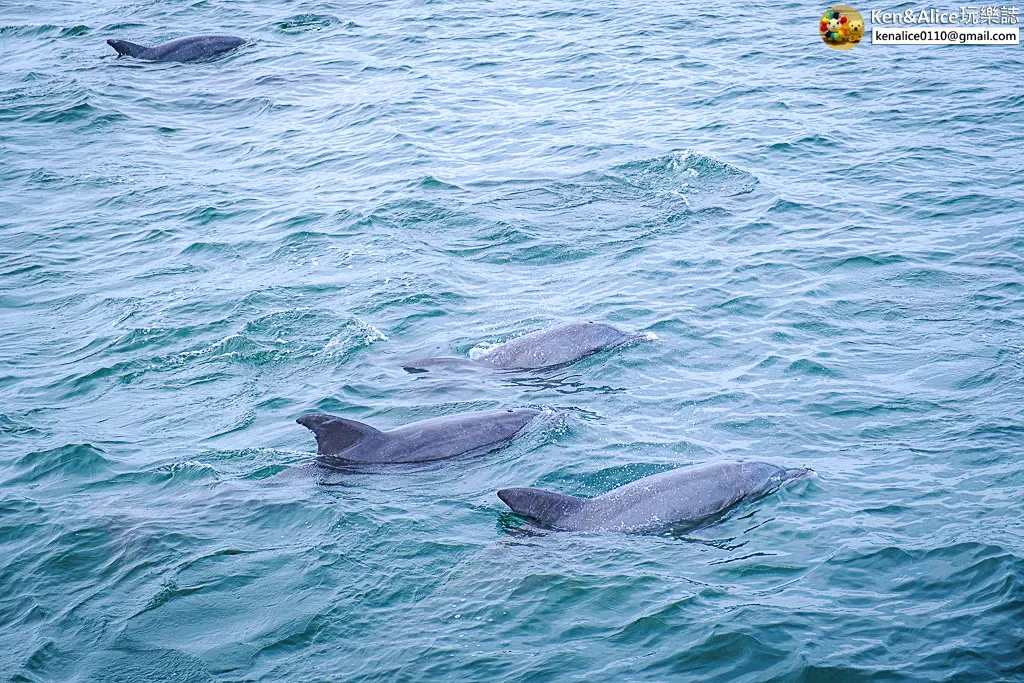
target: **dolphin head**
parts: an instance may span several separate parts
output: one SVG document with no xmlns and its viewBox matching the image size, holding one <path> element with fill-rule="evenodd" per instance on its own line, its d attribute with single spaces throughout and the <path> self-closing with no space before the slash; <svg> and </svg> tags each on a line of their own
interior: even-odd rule
<svg viewBox="0 0 1024 683">
<path fill-rule="evenodd" d="M 786 469 L 767 462 L 755 461 L 746 461 L 741 464 L 735 483 L 741 490 L 745 491 L 744 497 L 755 498 L 766 495 L 791 482 L 817 478 L 817 474 L 809 468 Z"/>
<path fill-rule="evenodd" d="M 815 480 L 818 479 L 818 475 L 816 471 L 810 468 L 797 468 L 786 470 L 785 474 L 787 481 Z"/>
</svg>

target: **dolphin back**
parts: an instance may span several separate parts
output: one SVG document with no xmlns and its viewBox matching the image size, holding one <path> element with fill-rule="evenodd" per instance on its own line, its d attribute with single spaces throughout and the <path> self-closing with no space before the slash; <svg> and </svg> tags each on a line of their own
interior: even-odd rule
<svg viewBox="0 0 1024 683">
<path fill-rule="evenodd" d="M 421 358 L 404 363 L 402 367 L 411 372 L 424 372 L 434 370 L 456 371 L 470 369 L 489 368 L 503 370 L 534 370 L 565 365 L 598 352 L 641 341 L 650 341 L 657 338 L 652 334 L 628 334 L 610 325 L 583 321 L 576 321 L 533 332 L 498 345 L 481 357 L 472 360 L 461 358 Z"/>
<path fill-rule="evenodd" d="M 497 495 L 512 511 L 521 516 L 532 519 L 544 526 L 552 528 L 559 528 L 563 520 L 582 511 L 587 503 L 586 499 L 536 488 L 510 488 L 497 491 Z"/>
<path fill-rule="evenodd" d="M 245 39 L 228 35 L 203 35 L 177 39 L 154 47 L 145 58 L 163 61 L 184 62 L 192 61 L 222 53 L 238 47 L 245 43 Z"/>
<path fill-rule="evenodd" d="M 577 531 L 650 531 L 680 524 L 702 523 L 726 512 L 738 504 L 759 499 L 773 492 L 788 481 L 813 478 L 817 475 L 810 469 L 785 469 L 766 462 L 734 462 L 726 461 L 671 470 L 632 481 L 594 498 L 584 499 L 531 488 L 501 490 L 497 495 L 515 512 L 554 529 Z"/>
<path fill-rule="evenodd" d="M 239 47 L 247 41 L 243 38 L 227 35 L 201 35 L 176 39 L 153 47 L 147 47 L 122 40 L 108 39 L 107 43 L 117 51 L 120 55 L 155 61 L 186 62 L 211 56 Z"/>
<path fill-rule="evenodd" d="M 502 446 L 518 434 L 525 426 L 543 413 L 529 408 L 469 412 L 440 417 L 409 424 L 384 432 L 357 421 L 321 413 L 312 413 L 298 418 L 297 422 L 313 431 L 318 443 L 316 463 L 331 469 L 345 469 L 356 463 L 401 463 L 434 461 L 460 455 L 481 454 Z"/>
<path fill-rule="evenodd" d="M 566 364 L 583 358 L 599 351 L 619 346 L 627 340 L 627 335 L 615 327 L 601 323 L 576 321 L 525 335 L 502 344 L 480 359 L 484 363 L 503 369 L 535 369 Z"/>
</svg>

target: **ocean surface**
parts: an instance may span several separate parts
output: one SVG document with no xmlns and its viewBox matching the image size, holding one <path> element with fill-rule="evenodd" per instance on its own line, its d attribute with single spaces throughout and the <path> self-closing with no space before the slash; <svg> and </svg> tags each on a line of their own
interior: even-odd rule
<svg viewBox="0 0 1024 683">
<path fill-rule="evenodd" d="M 12 681 L 721 681 L 1008 680 L 1024 678 L 1024 104 L 1021 47 L 862 47 L 836 53 L 816 37 L 823 5 L 708 2 L 407 2 L 27 0 L 0 9 L 0 678 Z M 741 507 L 720 523 L 684 534 L 550 533 L 513 516 L 494 494 L 500 487 L 538 486 L 586 497 L 671 467 L 749 458 L 817 470 L 819 478 Z M 424 465 L 363 471 L 321 482 L 303 473 L 316 444 L 294 418 L 318 409 L 386 428 L 462 411 L 523 406 L 551 410 L 547 420 L 499 452 Z M 461 354 L 574 318 L 605 322 L 658 339 L 548 371 L 462 376 L 405 373 L 403 359 Z M 147 44 L 210 31 L 244 36 L 252 42 L 223 58 L 196 64 L 147 63 L 115 56 L 107 37 Z"/>
</svg>

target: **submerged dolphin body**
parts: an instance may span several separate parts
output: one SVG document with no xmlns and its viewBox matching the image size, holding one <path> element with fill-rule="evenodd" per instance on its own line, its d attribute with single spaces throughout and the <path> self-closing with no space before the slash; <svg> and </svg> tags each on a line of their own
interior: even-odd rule
<svg viewBox="0 0 1024 683">
<path fill-rule="evenodd" d="M 563 324 L 544 330 L 531 333 L 499 345 L 477 360 L 449 357 L 416 359 L 402 364 L 405 369 L 411 371 L 425 371 L 442 369 L 485 368 L 509 370 L 537 369 L 570 363 L 600 351 L 617 347 L 635 341 L 649 340 L 651 336 L 640 334 L 627 334 L 607 324 L 580 321 Z"/>
<path fill-rule="evenodd" d="M 109 39 L 105 41 L 122 56 L 128 56 L 150 61 L 187 62 L 222 53 L 238 47 L 245 43 L 245 39 L 228 35 L 203 35 L 176 39 L 151 48 L 123 40 Z"/>
<path fill-rule="evenodd" d="M 512 488 L 498 491 L 497 496 L 516 513 L 552 529 L 572 531 L 649 531 L 689 522 L 696 522 L 724 512 L 743 501 L 756 500 L 774 491 L 787 481 L 814 477 L 814 471 L 807 469 L 784 469 L 765 462 L 719 462 L 707 465 L 681 468 L 643 478 L 591 499 L 582 498 L 533 488 Z"/>
<path fill-rule="evenodd" d="M 321 413 L 308 414 L 298 418 L 297 422 L 313 431 L 318 444 L 316 462 L 324 467 L 338 469 L 361 463 L 401 463 L 430 461 L 492 450 L 508 442 L 528 424 L 540 415 L 540 411 L 524 408 L 471 412 L 430 419 L 382 432 L 366 424 L 344 418 Z"/>
</svg>

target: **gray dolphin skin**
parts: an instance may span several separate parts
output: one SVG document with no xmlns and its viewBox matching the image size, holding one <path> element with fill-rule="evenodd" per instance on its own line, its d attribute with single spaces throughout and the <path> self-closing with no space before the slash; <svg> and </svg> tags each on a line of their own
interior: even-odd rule
<svg viewBox="0 0 1024 683">
<path fill-rule="evenodd" d="M 643 478 L 591 499 L 582 498 L 533 488 L 511 488 L 498 491 L 497 496 L 516 513 L 552 529 L 570 531 L 649 531 L 702 520 L 724 512 L 743 501 L 755 500 L 767 495 L 789 481 L 814 477 L 816 473 L 808 469 L 785 469 L 766 462 L 741 462 L 727 461 L 698 466 L 681 468 Z"/>
<path fill-rule="evenodd" d="M 245 39 L 228 35 L 200 35 L 173 40 L 154 47 L 147 47 L 123 40 L 109 39 L 105 41 L 122 56 L 128 56 L 144 60 L 172 62 L 188 62 L 222 53 L 238 47 L 246 43 Z"/>
<path fill-rule="evenodd" d="M 650 339 L 647 335 L 625 333 L 610 325 L 599 323 L 579 321 L 559 325 L 545 330 L 537 331 L 509 341 L 496 347 L 478 360 L 448 357 L 415 359 L 402 365 L 408 371 L 453 370 L 468 368 L 486 368 L 508 370 L 539 369 L 567 364 L 601 351 L 614 348 L 632 342 Z"/>
<path fill-rule="evenodd" d="M 318 445 L 316 463 L 328 468 L 341 469 L 359 463 L 400 463 L 433 461 L 470 453 L 477 454 L 496 449 L 509 441 L 542 412 L 533 409 L 519 408 L 515 409 L 469 412 L 421 421 L 384 432 L 357 421 L 321 413 L 308 414 L 296 419 L 298 423 L 313 431 Z"/>
</svg>

